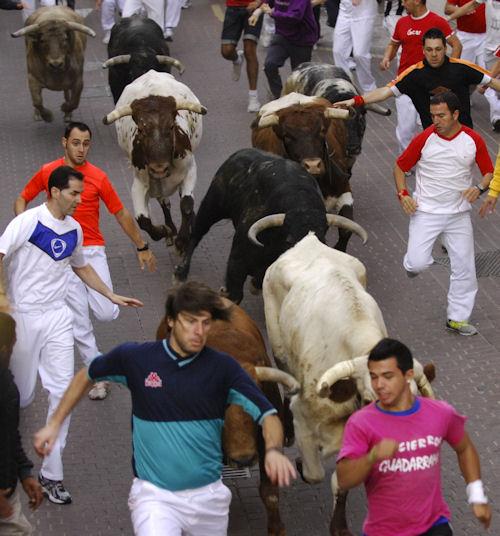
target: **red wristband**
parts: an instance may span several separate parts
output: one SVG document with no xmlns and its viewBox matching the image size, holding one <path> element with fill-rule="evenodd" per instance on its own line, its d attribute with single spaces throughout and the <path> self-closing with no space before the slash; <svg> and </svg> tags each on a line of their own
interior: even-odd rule
<svg viewBox="0 0 500 536">
<path fill-rule="evenodd" d="M 398 190 L 397 196 L 400 201 L 402 197 L 405 197 L 410 196 L 410 195 L 407 189 L 403 189 L 399 191 Z"/>
<path fill-rule="evenodd" d="M 353 98 L 355 107 L 360 107 L 364 105 L 365 103 L 365 102 L 363 97 L 359 95 L 355 95 Z"/>
</svg>

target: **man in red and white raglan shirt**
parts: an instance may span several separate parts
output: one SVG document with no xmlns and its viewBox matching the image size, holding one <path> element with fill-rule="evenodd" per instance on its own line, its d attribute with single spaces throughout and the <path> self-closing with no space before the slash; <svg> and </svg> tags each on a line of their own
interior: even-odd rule
<svg viewBox="0 0 500 536">
<path fill-rule="evenodd" d="M 401 56 L 398 68 L 398 75 L 408 68 L 424 59 L 422 44 L 423 35 L 431 28 L 439 28 L 445 36 L 448 44 L 452 47 L 451 58 L 460 58 L 462 48 L 460 41 L 444 18 L 427 9 L 425 0 L 402 0 L 408 15 L 403 17 L 398 21 L 393 35 L 386 49 L 380 64 L 381 70 L 387 70 L 401 46 Z M 407 146 L 417 131 L 418 119 L 418 114 L 409 97 L 402 95 L 396 99 L 396 104 L 398 119 L 396 134 L 401 152 L 405 150 Z"/>
<path fill-rule="evenodd" d="M 473 231 L 470 215 L 471 205 L 479 196 L 487 191 L 493 175 L 493 165 L 484 141 L 479 134 L 458 121 L 460 103 L 458 98 L 452 91 L 432 96 L 430 103 L 430 113 L 434 124 L 415 137 L 397 161 L 393 171 L 399 200 L 403 209 L 410 217 L 409 234 L 407 250 L 403 263 L 409 277 L 413 277 L 433 264 L 432 250 L 435 241 L 440 235 L 449 255 L 451 268 L 446 327 L 462 335 L 475 335 L 478 331 L 469 321 L 472 312 L 477 291 L 477 281 L 475 268 Z M 416 187 L 412 197 L 407 189 L 405 173 L 411 170 L 416 165 Z M 473 185 L 472 170 L 476 162 L 483 177 L 479 183 Z"/>
<path fill-rule="evenodd" d="M 83 233 L 83 243 L 82 252 L 86 262 L 90 264 L 109 288 L 113 288 L 105 250 L 105 242 L 99 227 L 99 206 L 101 200 L 108 210 L 112 214 L 136 248 L 141 269 L 147 266 L 150 271 L 154 271 L 156 261 L 146 242 L 142 239 L 140 231 L 134 219 L 122 203 L 105 172 L 86 160 L 91 142 L 91 131 L 85 123 L 74 122 L 67 125 L 62 141 L 65 155 L 61 158 L 43 165 L 27 184 L 15 202 L 14 209 L 16 216 L 25 211 L 28 204 L 40 194 L 48 191 L 48 180 L 52 171 L 62 165 L 69 165 L 84 175 L 84 188 L 81 201 L 73 215 L 76 221 L 81 225 Z M 67 303 L 73 314 L 73 333 L 80 356 L 87 366 L 99 353 L 89 314 L 89 307 L 99 321 L 111 321 L 117 318 L 119 313 L 118 307 L 103 296 L 85 285 L 76 275 L 70 272 Z M 94 400 L 101 400 L 107 396 L 108 386 L 107 382 L 98 382 L 90 392 L 89 397 Z"/>
</svg>

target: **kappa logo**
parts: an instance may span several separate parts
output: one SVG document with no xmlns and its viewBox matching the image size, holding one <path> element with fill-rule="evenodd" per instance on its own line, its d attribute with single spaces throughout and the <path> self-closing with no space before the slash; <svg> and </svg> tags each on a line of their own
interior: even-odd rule
<svg viewBox="0 0 500 536">
<path fill-rule="evenodd" d="M 53 254 L 56 259 L 62 256 L 67 246 L 66 242 L 59 238 L 53 238 L 50 243 L 52 251 Z"/>
<path fill-rule="evenodd" d="M 158 373 L 154 372 L 150 372 L 148 376 L 146 377 L 145 382 L 145 387 L 156 388 L 161 388 L 162 386 L 162 381 Z"/>
</svg>

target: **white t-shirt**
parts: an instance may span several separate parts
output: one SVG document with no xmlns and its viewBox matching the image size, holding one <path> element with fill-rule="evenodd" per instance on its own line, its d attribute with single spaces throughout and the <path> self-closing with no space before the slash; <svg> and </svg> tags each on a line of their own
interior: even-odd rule
<svg viewBox="0 0 500 536">
<path fill-rule="evenodd" d="M 398 159 L 397 163 L 401 170 L 408 171 L 416 164 L 416 188 L 413 196 L 418 205 L 417 210 L 428 213 L 443 214 L 454 214 L 471 210 L 471 204 L 464 199 L 462 192 L 472 186 L 472 169 L 476 162 L 482 175 L 493 172 L 493 166 L 484 141 L 478 133 L 468 127 L 462 126 L 460 131 L 452 138 L 444 138 L 437 133 L 434 126 L 430 126 L 414 138 L 407 148 Z"/>
<path fill-rule="evenodd" d="M 81 250 L 83 237 L 80 225 L 72 217 L 67 216 L 62 220 L 56 219 L 50 212 L 45 203 L 24 212 L 11 221 L 0 238 L 0 253 L 5 255 L 9 299 L 14 306 L 22 309 L 38 305 L 46 306 L 53 302 L 65 300 L 67 292 L 69 271 L 67 266 L 82 267 L 87 264 Z"/>
<path fill-rule="evenodd" d="M 353 6 L 353 0 L 341 0 L 339 7 L 339 12 L 343 13 L 348 16 L 353 20 L 362 20 L 368 18 L 376 17 L 378 11 L 377 4 L 376 0 L 359 0 L 359 4 Z"/>
<path fill-rule="evenodd" d="M 476 0 L 478 4 L 486 3 L 486 37 L 484 45 L 485 50 L 493 54 L 500 44 L 500 0 Z"/>
</svg>

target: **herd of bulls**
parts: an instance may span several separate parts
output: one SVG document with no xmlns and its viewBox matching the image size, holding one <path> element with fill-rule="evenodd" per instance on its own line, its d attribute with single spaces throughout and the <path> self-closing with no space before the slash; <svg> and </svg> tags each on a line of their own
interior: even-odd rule
<svg viewBox="0 0 500 536">
<path fill-rule="evenodd" d="M 202 117 L 207 111 L 192 91 L 169 74 L 172 65 L 182 72 L 183 64 L 171 57 L 160 28 L 152 21 L 136 15 L 114 25 L 108 47 L 109 59 L 104 63 L 116 108 L 104 117 L 105 125 L 115 123 L 119 145 L 129 158 L 134 174 L 132 196 L 136 220 L 154 241 L 164 239 L 182 255 L 174 276 L 181 281 L 188 277 L 192 255 L 199 242 L 216 222 L 230 218 L 235 230 L 226 272 L 225 291 L 230 301 L 240 304 L 246 279 L 250 276 L 253 289 L 262 289 L 268 337 L 278 369 L 272 367 L 262 336 L 254 322 L 240 307 L 234 306 L 231 323 L 217 322 L 207 344 L 234 356 L 261 387 L 284 419 L 287 446 L 296 438 L 301 457 L 298 466 L 304 480 L 311 483 L 322 481 L 326 475 L 321 461 L 339 450 L 346 418 L 364 403 L 374 399 L 366 366 L 367 353 L 387 332 L 380 309 L 366 289 L 366 272 L 363 263 L 344 252 L 353 231 L 365 242 L 368 233 L 354 221 L 350 179 L 366 126 L 366 108 L 342 110 L 331 107 L 333 102 L 349 99 L 359 92 L 343 70 L 327 64 L 303 63 L 286 81 L 283 97 L 264 105 L 251 125 L 252 146 L 232 154 L 218 169 L 195 216 L 193 194 L 198 176 L 194 153 L 202 138 Z M 66 7 L 39 8 L 12 37 L 26 37 L 28 80 L 37 119 L 52 121 L 52 113 L 42 105 L 41 88 L 64 91 L 63 112 L 67 121 L 78 106 L 83 84 L 83 70 L 86 35 L 96 36 L 79 15 Z M 249 417 L 236 407 L 227 408 L 223 443 L 228 462 L 246 466 L 259 459 L 261 471 L 260 492 L 268 514 L 268 534 L 285 535 L 279 512 L 278 490 L 269 482 L 263 467 L 263 440 Z M 345 493 L 338 489 L 334 473 L 332 480 L 334 511 L 331 534 L 349 536 L 345 514 Z M 433 396 L 428 379 L 432 374 L 416 362 L 414 390 Z M 182 221 L 178 231 L 170 213 L 170 196 L 179 191 Z M 148 205 L 151 198 L 157 199 L 164 213 L 164 225 L 152 223 Z M 339 237 L 334 249 L 326 245 L 326 234 L 330 225 L 338 227 Z M 276 382 L 284 385 L 286 397 L 283 404 Z"/>
</svg>

